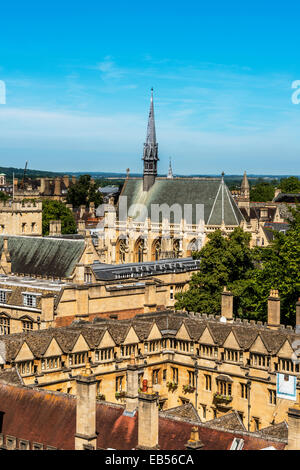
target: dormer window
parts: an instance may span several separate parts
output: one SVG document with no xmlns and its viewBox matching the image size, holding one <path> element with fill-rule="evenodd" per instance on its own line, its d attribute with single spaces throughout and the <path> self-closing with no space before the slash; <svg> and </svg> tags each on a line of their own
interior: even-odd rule
<svg viewBox="0 0 300 470">
<path fill-rule="evenodd" d="M 9 293 L 12 291 L 8 289 L 0 289 L 0 303 L 7 303 L 7 301 L 8 293 Z"/>
<path fill-rule="evenodd" d="M 36 307 L 36 295 L 34 295 L 30 293 L 23 293 L 23 305 L 25 306 L 32 307 Z"/>
</svg>

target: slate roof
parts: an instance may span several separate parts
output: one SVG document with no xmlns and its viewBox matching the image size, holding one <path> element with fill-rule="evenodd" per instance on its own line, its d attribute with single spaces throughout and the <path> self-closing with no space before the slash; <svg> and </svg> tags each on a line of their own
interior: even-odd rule
<svg viewBox="0 0 300 470">
<path fill-rule="evenodd" d="M 125 182 L 120 196 L 127 196 L 127 208 L 134 204 L 141 204 L 145 205 L 148 211 L 149 217 L 151 216 L 151 204 L 166 204 L 170 207 L 174 204 L 179 204 L 182 209 L 182 214 L 184 214 L 184 204 L 191 204 L 193 209 L 192 220 L 193 225 L 200 222 L 196 220 L 196 204 L 204 204 L 204 217 L 206 225 L 221 225 L 223 218 L 225 225 L 238 226 L 244 218 L 226 185 L 220 179 L 206 178 L 175 178 L 171 179 L 159 177 L 155 181 L 154 185 L 146 192 L 143 191 L 143 178 L 128 178 Z M 173 223 L 173 213 L 171 213 L 170 222 Z"/>
<path fill-rule="evenodd" d="M 269 426 L 260 430 L 260 434 L 264 437 L 274 437 L 280 439 L 287 440 L 288 438 L 288 425 L 285 420 L 283 422 Z"/>
<path fill-rule="evenodd" d="M 274 198 L 274 202 L 278 202 L 295 203 L 299 203 L 300 201 L 300 193 L 279 193 L 275 199 Z"/>
<path fill-rule="evenodd" d="M 265 223 L 263 227 L 263 230 L 265 234 L 267 239 L 269 242 L 273 241 L 274 237 L 274 232 L 280 232 L 285 234 L 288 229 L 290 228 L 290 224 L 286 223 Z"/>
<path fill-rule="evenodd" d="M 66 278 L 70 276 L 84 251 L 84 240 L 71 240 L 56 238 L 51 238 L 19 236 L 8 236 L 8 249 L 11 257 L 12 269 L 12 273 L 35 275 L 59 278 Z M 0 236 L 0 252 L 3 247 L 3 236 Z"/>
<path fill-rule="evenodd" d="M 16 367 L 12 367 L 12 368 L 0 370 L 0 383 L 2 382 L 4 383 L 16 385 L 24 385 L 23 379 L 22 378 L 17 368 Z"/>
<path fill-rule="evenodd" d="M 213 319 L 202 316 L 192 318 L 188 313 L 162 312 L 142 314 L 126 320 L 102 319 L 95 318 L 94 322 L 73 322 L 70 326 L 18 333 L 0 336 L 0 356 L 5 352 L 6 363 L 14 360 L 25 340 L 35 357 L 43 357 L 52 339 L 54 337 L 65 355 L 72 351 L 78 338 L 82 335 L 91 349 L 98 348 L 106 329 L 117 345 L 122 345 L 131 327 L 133 327 L 140 341 L 146 341 L 154 324 L 156 324 L 162 335 L 175 337 L 180 327 L 184 324 L 193 341 L 199 341 L 204 330 L 208 328 L 216 345 L 223 345 L 229 334 L 233 332 L 241 348 L 245 350 L 251 349 L 253 344 L 259 335 L 269 354 L 276 355 L 286 340 L 291 343 L 300 336 L 292 329 L 284 328 L 277 330 L 269 329 L 264 325 L 235 321 L 231 324 L 225 324 Z"/>
<path fill-rule="evenodd" d="M 97 262 L 92 264 L 91 268 L 97 280 L 112 280 L 119 279 L 120 275 L 123 278 L 138 278 L 161 274 L 180 272 L 193 271 L 199 269 L 200 264 L 200 260 L 195 260 L 191 257 L 179 258 L 166 259 L 149 262 L 133 263 L 129 263 L 114 265 Z"/>
<path fill-rule="evenodd" d="M 64 450 L 74 450 L 74 436 L 76 428 L 76 397 L 66 394 L 0 383 L 0 414 L 2 418 L 1 434 L 12 436 L 30 441 L 31 445 L 34 442 Z M 159 418 L 159 446 L 161 450 L 185 450 L 185 445 L 190 438 L 192 428 L 196 423 L 199 433 L 199 438 L 204 445 L 203 450 L 226 450 L 230 448 L 234 438 L 242 438 L 244 442 L 243 450 L 256 450 L 271 446 L 280 449 L 285 449 L 286 442 L 273 437 L 265 437 L 260 434 L 228 430 L 221 430 L 205 423 L 187 421 L 183 418 L 167 417 L 161 414 Z M 96 413 L 97 449 L 104 449 L 110 448 L 122 450 L 130 450 L 137 447 L 138 439 L 138 412 L 134 417 L 124 416 L 124 406 L 103 402 L 97 402 Z"/>
<path fill-rule="evenodd" d="M 212 420 L 205 423 L 207 426 L 211 426 L 215 428 L 217 428 L 229 430 L 242 431 L 246 431 L 246 429 L 237 411 L 233 410 L 235 411 L 233 411 L 222 416 L 218 418 Z"/>
<path fill-rule="evenodd" d="M 164 416 L 169 417 L 176 417 L 184 419 L 186 421 L 201 422 L 200 418 L 197 411 L 193 405 L 192 403 L 187 403 L 182 405 L 164 410 Z"/>
</svg>

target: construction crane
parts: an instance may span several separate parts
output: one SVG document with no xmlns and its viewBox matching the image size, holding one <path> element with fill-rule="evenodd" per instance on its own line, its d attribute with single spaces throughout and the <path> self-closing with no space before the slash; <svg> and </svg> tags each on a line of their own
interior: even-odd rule
<svg viewBox="0 0 300 470">
<path fill-rule="evenodd" d="M 21 185 L 21 188 L 24 188 L 25 182 L 25 178 L 28 162 L 27 160 L 25 165 L 23 177 L 20 187 Z"/>
</svg>

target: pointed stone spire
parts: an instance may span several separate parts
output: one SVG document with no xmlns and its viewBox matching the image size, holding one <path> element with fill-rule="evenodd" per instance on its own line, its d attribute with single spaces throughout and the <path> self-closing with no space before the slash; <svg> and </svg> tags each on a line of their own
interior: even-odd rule
<svg viewBox="0 0 300 470">
<path fill-rule="evenodd" d="M 243 191 L 248 190 L 249 192 L 250 187 L 246 172 L 245 170 L 243 177 L 242 183 L 241 186 L 241 190 Z"/>
<path fill-rule="evenodd" d="M 168 174 L 167 178 L 170 179 L 174 178 L 173 177 L 173 174 L 171 161 L 171 157 L 170 156 L 169 163 L 169 167 Z"/>
<path fill-rule="evenodd" d="M 155 146 L 156 144 L 156 138 L 155 123 L 154 114 L 153 95 L 153 89 L 152 87 L 151 91 L 150 108 L 148 122 L 147 130 L 146 145 L 152 146 L 151 145 Z"/>
<path fill-rule="evenodd" d="M 155 121 L 154 116 L 153 91 L 151 88 L 151 95 L 149 116 L 148 121 L 146 141 L 144 145 L 143 159 L 144 163 L 143 182 L 143 190 L 148 191 L 154 183 L 157 175 L 157 161 L 159 160 L 158 155 L 158 145 L 156 141 Z"/>
</svg>

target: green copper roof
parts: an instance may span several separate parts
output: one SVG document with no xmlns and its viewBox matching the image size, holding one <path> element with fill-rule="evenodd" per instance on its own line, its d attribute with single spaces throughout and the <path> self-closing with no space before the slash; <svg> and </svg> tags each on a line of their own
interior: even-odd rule
<svg viewBox="0 0 300 470">
<path fill-rule="evenodd" d="M 19 236 L 7 236 L 8 240 L 8 250 L 10 254 L 12 266 L 11 269 L 12 273 L 45 276 L 60 278 L 65 278 L 71 275 L 84 250 L 84 240 L 72 240 L 48 238 Z M 3 244 L 3 236 L 0 236 L 0 249 L 2 252 Z"/>
<path fill-rule="evenodd" d="M 163 178 L 157 178 L 153 186 L 146 192 L 143 191 L 143 178 L 129 178 L 125 182 L 121 196 L 127 196 L 127 205 L 128 209 L 134 204 L 141 204 L 146 206 L 150 218 L 152 204 L 166 204 L 171 207 L 174 204 L 179 204 L 184 214 L 184 204 L 191 204 L 193 209 L 192 223 L 196 224 L 196 204 L 204 204 L 204 219 L 206 225 L 221 225 L 223 220 L 226 225 L 238 226 L 243 219 L 242 215 L 223 180 L 219 179 L 199 178 L 175 178 L 171 179 Z M 173 222 L 171 211 L 171 222 Z"/>
</svg>

